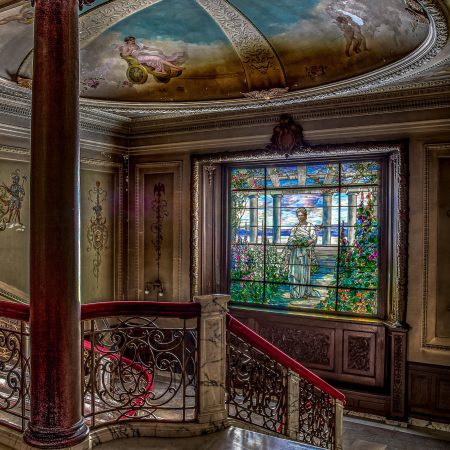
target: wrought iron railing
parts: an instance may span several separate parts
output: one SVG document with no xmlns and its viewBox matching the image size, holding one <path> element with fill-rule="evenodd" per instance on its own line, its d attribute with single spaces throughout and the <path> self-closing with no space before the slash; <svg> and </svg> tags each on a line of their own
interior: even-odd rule
<svg viewBox="0 0 450 450">
<path fill-rule="evenodd" d="M 82 335 L 84 382 L 83 387 L 83 414 L 90 428 L 125 420 L 137 420 L 182 422 L 193 421 L 197 418 L 198 404 L 198 323 L 200 312 L 200 305 L 192 303 L 175 303 L 131 302 L 127 301 L 90 304 L 82 306 Z"/>
<path fill-rule="evenodd" d="M 345 396 L 230 315 L 227 315 L 227 379 L 226 383 L 228 412 L 229 416 L 257 427 L 287 436 L 298 441 L 328 449 L 340 449 L 342 444 L 342 410 Z"/>
<path fill-rule="evenodd" d="M 219 295 L 194 297 L 194 303 L 110 302 L 83 305 L 81 314 L 82 378 L 82 411 L 87 424 L 92 428 L 132 420 L 158 422 L 195 422 L 199 424 L 227 421 L 227 416 L 257 429 L 283 435 L 289 438 L 319 447 L 337 450 L 342 448 L 342 415 L 345 396 L 241 323 L 226 313 L 227 296 Z M 23 432 L 30 417 L 30 375 L 28 319 L 30 306 L 0 301 L 0 424 Z"/>
<path fill-rule="evenodd" d="M 23 432 L 30 417 L 30 389 L 29 340 L 28 322 L 29 318 L 29 307 L 22 304 L 0 301 L 0 424 Z"/>
</svg>

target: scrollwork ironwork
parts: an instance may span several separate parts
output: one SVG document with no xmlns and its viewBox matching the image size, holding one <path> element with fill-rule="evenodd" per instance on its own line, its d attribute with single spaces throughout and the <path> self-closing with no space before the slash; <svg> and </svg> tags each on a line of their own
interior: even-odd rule
<svg viewBox="0 0 450 450">
<path fill-rule="evenodd" d="M 29 358 L 26 351 L 27 346 L 26 342 L 29 336 L 27 325 L 20 321 L 9 319 L 2 319 L 0 322 L 0 410 L 1 414 L 0 423 L 14 429 L 24 431 L 27 422 L 29 418 L 30 385 L 29 384 Z"/>
<path fill-rule="evenodd" d="M 323 448 L 334 449 L 335 409 L 335 400 L 329 395 L 321 391 L 312 384 L 303 379 L 300 379 L 299 394 L 299 423 L 298 440 L 313 445 Z"/>
<path fill-rule="evenodd" d="M 181 422 L 195 420 L 197 412 L 197 323 L 188 325 L 188 319 L 169 319 L 176 322 L 176 326 L 164 326 L 158 318 L 138 317 L 121 319 L 103 319 L 101 324 L 97 321 L 84 322 L 84 351 L 83 366 L 85 375 L 84 390 L 84 415 L 91 427 L 125 420 L 176 421 Z"/>
<path fill-rule="evenodd" d="M 284 433 L 287 420 L 287 369 L 280 364 L 251 345 L 233 333 L 228 331 L 227 362 L 227 400 L 229 416 L 261 427 L 276 433 Z"/>
</svg>

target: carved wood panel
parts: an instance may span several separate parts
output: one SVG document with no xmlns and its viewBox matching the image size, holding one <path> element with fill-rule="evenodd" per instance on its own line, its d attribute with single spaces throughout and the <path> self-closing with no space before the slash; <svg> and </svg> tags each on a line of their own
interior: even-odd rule
<svg viewBox="0 0 450 450">
<path fill-rule="evenodd" d="M 233 316 L 242 321 L 290 356 L 328 381 L 350 383 L 361 387 L 365 386 L 380 387 L 384 386 L 386 382 L 385 375 L 386 336 L 385 325 L 381 323 L 369 324 L 350 320 L 310 317 L 244 309 L 231 306 L 230 311 Z"/>
<path fill-rule="evenodd" d="M 373 377 L 375 373 L 375 358 L 376 354 L 375 341 L 376 334 L 372 333 L 349 331 L 345 330 L 343 334 L 344 341 L 343 344 L 344 351 L 343 360 L 343 372 L 345 373 Z"/>
<path fill-rule="evenodd" d="M 319 368 L 325 370 L 334 370 L 334 361 L 333 357 L 334 341 L 334 331 L 326 328 L 319 328 L 303 327 L 300 329 L 295 329 L 271 325 L 264 325 L 260 327 L 259 334 L 268 340 L 290 356 L 301 363 L 313 368 Z"/>
</svg>

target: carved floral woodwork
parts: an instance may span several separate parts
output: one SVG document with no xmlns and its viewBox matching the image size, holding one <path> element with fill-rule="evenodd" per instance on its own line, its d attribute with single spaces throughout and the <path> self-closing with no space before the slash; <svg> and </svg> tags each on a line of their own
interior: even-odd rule
<svg viewBox="0 0 450 450">
<path fill-rule="evenodd" d="M 295 329 L 276 326 L 263 326 L 258 330 L 261 335 L 287 354 L 301 363 L 319 365 L 328 367 L 330 364 L 330 334 L 304 329 Z"/>
</svg>

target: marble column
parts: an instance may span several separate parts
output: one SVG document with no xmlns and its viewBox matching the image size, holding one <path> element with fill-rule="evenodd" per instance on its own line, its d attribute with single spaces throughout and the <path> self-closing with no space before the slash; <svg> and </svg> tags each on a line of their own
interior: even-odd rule
<svg viewBox="0 0 450 450">
<path fill-rule="evenodd" d="M 80 159 L 79 144 L 79 63 L 78 22 L 79 0 L 36 0 L 34 16 L 34 62 L 31 129 L 31 177 L 30 276 L 31 388 L 31 418 L 24 435 L 25 443 L 42 448 L 60 448 L 71 447 L 82 442 L 86 443 L 89 431 L 81 415 L 80 281 L 79 248 L 80 237 L 79 222 Z"/>
<path fill-rule="evenodd" d="M 354 226 L 356 222 L 356 211 L 357 207 L 358 193 L 354 192 L 350 192 L 348 195 L 348 240 L 349 244 L 353 243 L 355 235 L 355 230 Z"/>
<path fill-rule="evenodd" d="M 323 222 L 322 220 L 323 227 L 322 244 L 327 245 L 331 244 L 331 233 L 332 211 L 332 194 L 328 193 L 323 193 Z"/>
<path fill-rule="evenodd" d="M 299 424 L 299 404 L 300 384 L 300 380 L 299 375 L 289 369 L 288 374 L 288 391 L 287 414 L 287 437 L 293 440 L 298 440 Z"/>
<path fill-rule="evenodd" d="M 258 196 L 256 195 L 250 195 L 249 197 L 250 215 L 250 243 L 255 243 L 257 242 L 258 232 Z"/>
<path fill-rule="evenodd" d="M 280 230 L 281 222 L 281 202 L 282 194 L 272 194 L 273 202 L 273 219 L 272 236 L 274 244 L 279 243 L 281 238 L 281 228 Z"/>
<path fill-rule="evenodd" d="M 231 297 L 227 295 L 215 294 L 215 295 L 194 296 L 194 302 L 200 303 L 201 307 L 200 333 L 199 348 L 199 400 L 198 423 L 208 423 L 222 421 L 226 419 L 228 414 L 225 403 L 226 371 L 226 323 L 227 303 Z"/>
</svg>

